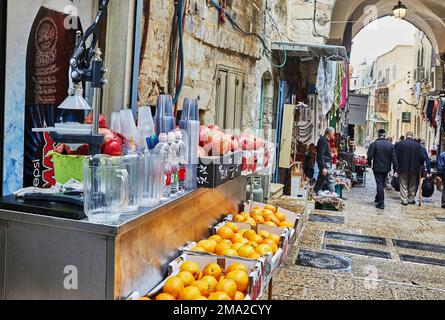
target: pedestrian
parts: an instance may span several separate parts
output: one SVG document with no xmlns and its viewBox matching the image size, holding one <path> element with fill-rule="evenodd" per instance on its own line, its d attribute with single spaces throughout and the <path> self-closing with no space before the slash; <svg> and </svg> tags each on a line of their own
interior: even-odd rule
<svg viewBox="0 0 445 320">
<path fill-rule="evenodd" d="M 385 192 L 384 190 L 388 175 L 393 167 L 396 175 L 398 171 L 398 166 L 397 157 L 394 146 L 392 144 L 386 137 L 386 131 L 382 129 L 378 131 L 378 138 L 369 147 L 367 155 L 369 164 L 373 169 L 375 179 L 377 186 L 377 193 L 375 199 L 376 208 L 381 209 L 385 209 Z"/>
<path fill-rule="evenodd" d="M 314 193 L 318 196 L 326 196 L 339 197 L 335 192 L 335 181 L 333 173 L 333 159 L 332 152 L 329 141 L 333 138 L 336 130 L 330 127 L 325 130 L 325 135 L 321 137 L 318 141 L 317 146 L 317 158 L 316 156 L 319 172 L 316 183 L 314 187 Z M 323 191 L 324 186 L 326 186 L 327 192 Z"/>
<path fill-rule="evenodd" d="M 438 174 L 441 178 L 443 187 L 442 190 L 441 208 L 445 209 L 445 151 L 443 152 L 442 152 L 438 158 L 437 166 Z"/>
<path fill-rule="evenodd" d="M 412 132 L 408 132 L 405 139 L 396 145 L 396 151 L 398 162 L 400 181 L 400 189 L 402 205 L 406 206 L 409 204 L 416 204 L 417 182 L 418 177 L 420 174 L 421 165 L 427 161 L 423 152 L 421 145 L 414 140 L 414 135 Z"/>
<path fill-rule="evenodd" d="M 308 148 L 307 152 L 304 155 L 304 162 L 303 166 L 304 172 L 305 177 L 310 179 L 311 181 L 314 177 L 314 169 L 317 151 L 316 145 L 312 143 Z"/>
<path fill-rule="evenodd" d="M 387 139 L 392 145 L 393 143 L 393 138 L 392 137 L 388 137 Z"/>
</svg>

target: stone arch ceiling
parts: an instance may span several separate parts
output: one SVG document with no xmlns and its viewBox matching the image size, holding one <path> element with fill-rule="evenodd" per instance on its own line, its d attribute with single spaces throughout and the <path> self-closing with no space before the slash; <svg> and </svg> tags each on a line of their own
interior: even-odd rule
<svg viewBox="0 0 445 320">
<path fill-rule="evenodd" d="M 445 53 L 445 0 L 404 0 L 402 1 L 408 8 L 406 20 L 414 25 L 425 33 L 438 53 Z M 392 10 L 397 1 L 395 0 L 337 0 L 334 5 L 331 19 L 332 23 L 330 34 L 331 40 L 342 40 L 347 21 L 351 18 L 354 22 L 353 31 L 353 37 L 365 26 L 365 22 L 369 19 L 365 11 L 366 6 L 371 5 L 375 5 L 377 10 L 377 17 L 380 18 L 388 15 L 392 15 Z"/>
</svg>

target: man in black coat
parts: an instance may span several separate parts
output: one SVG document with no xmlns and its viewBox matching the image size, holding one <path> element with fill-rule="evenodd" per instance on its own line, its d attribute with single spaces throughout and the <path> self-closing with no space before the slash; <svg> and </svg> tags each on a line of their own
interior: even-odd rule
<svg viewBox="0 0 445 320">
<path fill-rule="evenodd" d="M 333 138 L 335 133 L 335 129 L 331 128 L 327 128 L 324 136 L 320 137 L 320 138 L 317 144 L 317 155 L 316 160 L 319 168 L 319 172 L 318 177 L 316 183 L 314 187 L 314 193 L 318 196 L 328 196 L 337 197 L 337 194 L 335 192 L 335 183 L 333 163 L 333 159 L 329 141 Z M 328 192 L 325 192 L 322 190 L 325 185 L 327 188 Z"/>
<path fill-rule="evenodd" d="M 382 129 L 378 131 L 378 139 L 371 144 L 368 150 L 367 156 L 369 165 L 372 166 L 377 186 L 377 194 L 375 199 L 376 207 L 383 210 L 385 207 L 385 196 L 384 189 L 388 174 L 393 167 L 396 174 L 398 171 L 398 164 L 395 149 L 391 142 L 386 139 L 386 131 Z"/>
<path fill-rule="evenodd" d="M 416 204 L 415 196 L 417 191 L 417 181 L 420 174 L 421 166 L 429 160 L 425 158 L 425 155 L 422 150 L 422 146 L 414 140 L 414 135 L 412 132 L 408 132 L 404 141 L 399 142 L 396 146 L 396 150 L 399 168 L 401 201 L 404 206 L 411 204 Z M 428 175 L 431 173 L 428 169 Z"/>
</svg>

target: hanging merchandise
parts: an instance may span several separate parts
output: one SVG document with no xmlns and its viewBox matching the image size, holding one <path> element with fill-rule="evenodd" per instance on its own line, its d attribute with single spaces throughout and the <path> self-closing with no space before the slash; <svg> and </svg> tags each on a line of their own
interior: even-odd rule
<svg viewBox="0 0 445 320">
<path fill-rule="evenodd" d="M 316 89 L 318 94 L 317 97 L 322 107 L 323 113 L 325 116 L 324 110 L 326 109 L 325 106 L 325 100 L 326 102 L 325 96 L 326 92 L 325 91 L 326 76 L 325 71 L 325 65 L 324 60 L 325 59 L 321 58 L 319 64 L 317 78 L 316 85 Z"/>
<path fill-rule="evenodd" d="M 434 105 L 432 111 L 431 119 L 431 123 L 433 128 L 437 129 L 436 117 L 438 110 L 439 107 L 439 103 L 438 99 L 435 99 L 434 101 Z"/>
<path fill-rule="evenodd" d="M 432 126 L 433 120 L 433 113 L 434 103 L 435 103 L 433 99 L 429 99 L 427 104 L 426 111 L 426 117 L 428 120 L 431 126 Z"/>
<path fill-rule="evenodd" d="M 63 118 L 63 122 L 82 122 L 84 117 L 84 110 L 65 110 L 56 107 L 65 100 L 69 86 L 69 79 L 67 75 L 69 71 L 69 62 L 76 43 L 76 34 L 78 30 L 65 28 L 64 23 L 69 15 L 53 10 L 45 3 L 40 9 L 35 18 L 29 34 L 28 45 L 26 55 L 26 71 L 25 75 L 26 82 L 24 152 L 24 162 L 23 183 L 24 187 L 32 186 L 37 187 L 48 187 L 55 184 L 53 164 L 49 151 L 53 150 L 57 145 L 51 138 L 48 132 L 33 132 L 32 128 L 52 127 Z M 72 3 L 69 1 L 65 1 L 67 6 Z M 79 30 L 81 30 L 80 21 L 78 21 Z"/>
<path fill-rule="evenodd" d="M 346 105 L 348 97 L 348 90 L 349 70 L 349 65 L 348 63 L 344 63 L 344 74 L 342 82 L 341 97 L 340 108 L 343 109 L 347 106 Z"/>
<path fill-rule="evenodd" d="M 325 104 L 323 107 L 323 112 L 325 116 L 331 109 L 333 105 L 335 96 L 335 92 L 334 94 L 336 83 L 336 79 L 337 73 L 336 62 L 328 61 L 326 64 L 326 70 L 325 68 L 326 73 L 325 92 Z"/>
<path fill-rule="evenodd" d="M 444 106 L 443 101 L 441 98 L 439 98 L 435 101 L 437 101 L 437 111 L 435 115 L 436 133 L 434 141 L 434 144 L 435 146 L 440 144 L 442 129 L 442 120 L 443 110 Z"/>
</svg>

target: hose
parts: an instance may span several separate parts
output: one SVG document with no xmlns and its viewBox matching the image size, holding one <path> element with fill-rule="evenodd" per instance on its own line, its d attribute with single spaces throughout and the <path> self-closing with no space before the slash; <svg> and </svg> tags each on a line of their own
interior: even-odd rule
<svg viewBox="0 0 445 320">
<path fill-rule="evenodd" d="M 184 76 L 184 58 L 183 37 L 183 27 L 184 5 L 184 0 L 180 0 L 179 5 L 179 44 L 180 66 L 181 68 L 179 85 L 177 88 L 175 96 L 173 100 L 173 104 L 176 104 L 178 101 L 182 92 Z"/>
</svg>

